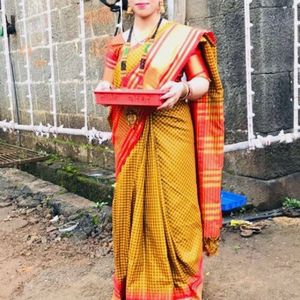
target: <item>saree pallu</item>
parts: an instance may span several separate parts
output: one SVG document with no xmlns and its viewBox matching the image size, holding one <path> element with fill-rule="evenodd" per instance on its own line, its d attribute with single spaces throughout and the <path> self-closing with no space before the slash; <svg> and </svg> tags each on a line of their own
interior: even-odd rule
<svg viewBox="0 0 300 300">
<path fill-rule="evenodd" d="M 209 254 L 214 254 L 217 248 L 222 219 L 220 205 L 221 172 L 223 160 L 223 92 L 216 65 L 215 41 L 213 35 L 175 23 L 169 23 L 160 30 L 154 43 L 149 51 L 144 78 L 144 89 L 157 89 L 169 80 L 176 80 L 186 64 L 191 54 L 198 46 L 202 52 L 207 65 L 211 81 L 209 93 L 200 99 L 189 104 L 179 101 L 172 110 L 157 111 L 149 109 L 116 106 L 112 107 L 110 119 L 116 156 L 116 185 L 113 206 L 113 233 L 115 264 L 114 289 L 113 299 L 138 300 L 201 299 L 203 279 L 203 249 Z M 126 87 L 135 88 L 138 84 L 138 63 L 143 51 L 138 46 L 130 51 L 128 58 L 128 70 Z M 114 69 L 114 87 L 120 87 L 120 68 L 118 58 L 121 51 L 122 40 L 120 36 L 112 40 L 108 62 Z"/>
</svg>

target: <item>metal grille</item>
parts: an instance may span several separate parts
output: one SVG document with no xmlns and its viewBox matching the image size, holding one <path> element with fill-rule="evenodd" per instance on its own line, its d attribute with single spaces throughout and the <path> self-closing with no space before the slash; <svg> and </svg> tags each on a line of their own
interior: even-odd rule
<svg viewBox="0 0 300 300">
<path fill-rule="evenodd" d="M 3 143 L 0 143 L 0 167 L 10 167 L 30 162 L 41 161 L 47 159 L 47 156 L 43 154 L 40 154 L 34 151 L 27 149 Z"/>
</svg>

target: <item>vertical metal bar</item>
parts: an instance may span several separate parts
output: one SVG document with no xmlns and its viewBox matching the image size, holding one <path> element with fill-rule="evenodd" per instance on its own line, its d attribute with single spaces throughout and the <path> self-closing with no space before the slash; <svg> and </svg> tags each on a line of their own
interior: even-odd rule
<svg viewBox="0 0 300 300">
<path fill-rule="evenodd" d="M 52 100 L 52 110 L 54 126 L 55 130 L 57 127 L 57 105 L 56 100 L 57 102 L 56 95 L 55 82 L 54 61 L 53 45 L 52 34 L 52 28 L 51 7 L 51 0 L 47 0 L 47 9 L 48 27 L 47 32 L 48 30 L 48 39 L 49 45 L 48 43 L 49 51 L 49 58 L 50 56 L 49 64 L 51 71 L 51 79 L 50 77 L 51 89 L 50 97 Z"/>
<path fill-rule="evenodd" d="M 252 0 L 244 0 L 245 23 L 245 38 L 246 60 L 246 76 L 247 98 L 247 110 L 248 132 L 248 140 L 250 149 L 255 149 L 254 141 L 255 139 L 253 121 L 254 116 L 253 109 L 253 97 L 255 93 L 252 89 L 252 72 L 254 71 L 252 67 L 251 54 L 251 50 L 254 48 L 251 44 L 251 28 L 253 25 L 250 20 L 250 5 L 252 2 Z"/>
<path fill-rule="evenodd" d="M 123 4 L 122 0 L 119 1 L 115 4 L 120 7 L 120 21 L 117 25 L 117 29 L 118 27 L 122 33 L 123 31 Z"/>
<path fill-rule="evenodd" d="M 87 104 L 87 81 L 86 74 L 87 76 L 86 67 L 87 60 L 86 57 L 86 47 L 85 43 L 86 39 L 85 29 L 84 12 L 84 0 L 80 0 L 80 13 L 79 17 L 80 21 L 80 33 L 81 49 L 81 53 L 83 70 L 80 75 L 82 76 L 83 80 L 83 90 L 80 92 L 83 94 L 84 100 L 84 108 L 81 110 L 84 114 L 85 125 L 84 126 L 85 130 L 88 130 L 88 125 Z"/>
<path fill-rule="evenodd" d="M 13 95 L 13 91 L 12 72 L 9 53 L 8 37 L 7 30 L 6 17 L 6 13 L 5 0 L 1 0 L 1 17 L 3 28 L 4 34 L 3 38 L 4 50 L 5 59 L 6 67 L 7 80 L 8 90 L 8 94 L 10 106 L 8 109 L 10 110 L 11 114 L 11 121 L 14 122 L 14 116 Z"/>
<path fill-rule="evenodd" d="M 170 20 L 174 20 L 174 11 L 175 9 L 174 4 L 174 0 L 167 0 L 168 10 L 168 19 Z"/>
<path fill-rule="evenodd" d="M 299 79 L 299 66 L 300 68 L 299 59 L 299 49 L 300 45 L 299 40 L 299 28 L 300 22 L 298 18 L 298 14 L 299 10 L 298 6 L 300 2 L 299 0 L 294 0 L 294 83 L 293 81 L 294 87 L 294 119 L 293 130 L 295 134 L 297 133 L 300 127 L 299 122 L 299 113 L 300 109 L 299 96 L 299 90 L 300 86 Z"/>
<path fill-rule="evenodd" d="M 30 122 L 32 127 L 34 125 L 33 114 L 32 94 L 31 90 L 31 86 L 32 80 L 31 82 L 30 65 L 29 55 L 28 42 L 28 36 L 26 20 L 26 13 L 25 0 L 22 0 L 19 4 L 22 9 L 23 27 L 24 32 L 22 36 L 24 39 L 25 46 L 24 47 L 25 49 L 26 63 L 25 67 L 27 72 L 27 84 L 28 92 L 27 96 L 26 96 L 29 102 L 29 108 L 28 112 L 30 115 Z"/>
<path fill-rule="evenodd" d="M 175 0 L 174 3 L 174 13 L 173 20 L 179 23 L 184 24 L 185 24 L 186 18 L 186 0 Z"/>
</svg>

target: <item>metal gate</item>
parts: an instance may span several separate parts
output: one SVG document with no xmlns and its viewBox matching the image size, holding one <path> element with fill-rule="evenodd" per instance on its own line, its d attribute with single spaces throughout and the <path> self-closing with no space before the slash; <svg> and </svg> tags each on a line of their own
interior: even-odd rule
<svg viewBox="0 0 300 300">
<path fill-rule="evenodd" d="M 1 168 L 6 167 L 14 167 L 14 166 L 26 163 L 40 161 L 47 159 L 47 156 L 41 153 L 36 152 L 31 150 L 15 146 L 0 142 L 0 166 Z"/>
</svg>

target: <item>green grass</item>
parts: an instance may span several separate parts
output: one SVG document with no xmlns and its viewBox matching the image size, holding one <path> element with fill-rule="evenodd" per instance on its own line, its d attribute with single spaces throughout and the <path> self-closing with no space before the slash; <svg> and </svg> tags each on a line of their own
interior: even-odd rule
<svg viewBox="0 0 300 300">
<path fill-rule="evenodd" d="M 300 200 L 294 198 L 290 198 L 286 197 L 283 203 L 283 207 L 286 208 L 300 208 Z"/>
<path fill-rule="evenodd" d="M 108 205 L 108 203 L 106 202 L 96 202 L 94 205 L 94 207 L 98 209 L 100 212 L 104 206 Z"/>
</svg>

